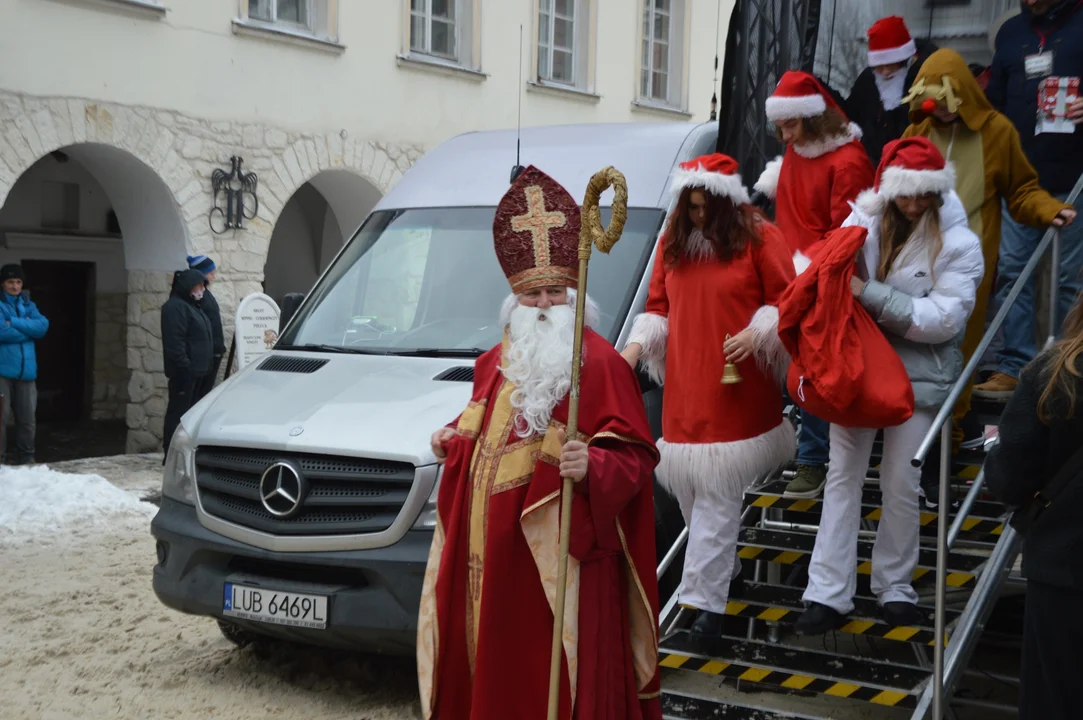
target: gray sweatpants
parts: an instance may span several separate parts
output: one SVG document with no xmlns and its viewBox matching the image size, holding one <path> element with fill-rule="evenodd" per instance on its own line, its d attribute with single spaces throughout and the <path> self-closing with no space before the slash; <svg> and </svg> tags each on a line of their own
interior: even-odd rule
<svg viewBox="0 0 1083 720">
<path fill-rule="evenodd" d="M 21 381 L 0 377 L 0 392 L 3 396 L 3 405 L 4 421 L 0 428 L 0 459 L 7 463 L 23 463 L 33 461 L 35 444 L 37 393 L 35 381 Z M 14 427 L 14 446 L 9 448 L 8 428 Z"/>
</svg>

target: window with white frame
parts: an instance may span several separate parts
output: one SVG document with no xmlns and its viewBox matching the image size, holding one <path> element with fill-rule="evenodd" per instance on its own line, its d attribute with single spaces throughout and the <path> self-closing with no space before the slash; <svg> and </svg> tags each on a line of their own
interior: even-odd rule
<svg viewBox="0 0 1083 720">
<path fill-rule="evenodd" d="M 426 56 L 472 69 L 477 67 L 476 53 L 473 42 L 477 0 L 409 0 L 408 46 L 410 55 Z"/>
<path fill-rule="evenodd" d="M 538 0 L 537 71 L 537 76 L 540 81 L 589 90 L 590 14 L 591 0 Z"/>
<path fill-rule="evenodd" d="M 337 11 L 336 0 L 242 0 L 246 5 L 246 20 L 288 31 L 309 35 L 323 39 L 337 40 L 335 30 L 336 24 L 334 16 Z"/>
<path fill-rule="evenodd" d="M 644 101 L 679 108 L 683 107 L 683 86 L 682 77 L 685 60 L 685 8 L 686 0 L 643 0 L 642 22 L 640 96 Z"/>
</svg>

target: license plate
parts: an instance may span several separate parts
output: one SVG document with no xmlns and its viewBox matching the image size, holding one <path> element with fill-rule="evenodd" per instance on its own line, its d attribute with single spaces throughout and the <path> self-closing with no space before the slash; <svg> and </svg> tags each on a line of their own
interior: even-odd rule
<svg viewBox="0 0 1083 720">
<path fill-rule="evenodd" d="M 282 625 L 315 629 L 325 629 L 327 625 L 327 614 L 328 600 L 327 596 L 302 594 L 277 590 L 224 583 L 223 615 L 255 621 Z"/>
</svg>

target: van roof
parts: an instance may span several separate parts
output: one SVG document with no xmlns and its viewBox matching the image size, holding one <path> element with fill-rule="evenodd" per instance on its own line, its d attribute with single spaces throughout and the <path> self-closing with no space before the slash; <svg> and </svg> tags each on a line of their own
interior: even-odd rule
<svg viewBox="0 0 1083 720">
<path fill-rule="evenodd" d="M 715 127 L 709 123 L 624 123 L 620 124 L 586 124 L 522 128 L 520 162 L 524 167 L 532 164 L 553 177 L 581 202 L 590 177 L 600 169 L 613 164 L 628 180 L 629 207 L 667 208 L 663 195 L 673 168 L 690 136 L 699 136 Z M 449 139 L 424 155 L 376 206 L 375 210 L 427 207 L 495 207 L 509 187 L 510 174 L 516 158 L 516 130 L 505 130 L 469 132 Z M 603 205 L 608 204 L 611 193 L 605 193 Z"/>
</svg>

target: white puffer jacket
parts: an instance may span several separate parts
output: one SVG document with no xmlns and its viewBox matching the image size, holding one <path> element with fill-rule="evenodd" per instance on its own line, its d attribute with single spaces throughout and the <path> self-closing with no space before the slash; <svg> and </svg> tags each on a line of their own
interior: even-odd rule
<svg viewBox="0 0 1083 720">
<path fill-rule="evenodd" d="M 888 201 L 867 190 L 852 204 L 853 212 L 842 226 L 863 226 L 869 231 L 859 269 L 862 279 L 869 280 L 860 298 L 861 303 L 884 330 L 906 367 L 914 388 L 916 403 L 920 409 L 940 406 L 962 371 L 963 361 L 959 348 L 967 322 L 975 306 L 976 292 L 984 274 L 984 262 L 979 239 L 968 227 L 965 209 L 955 192 L 948 193 L 939 212 L 942 237 L 942 249 L 931 264 L 926 239 L 916 234 L 907 241 L 883 282 L 874 280 L 880 259 L 880 222 Z"/>
</svg>

